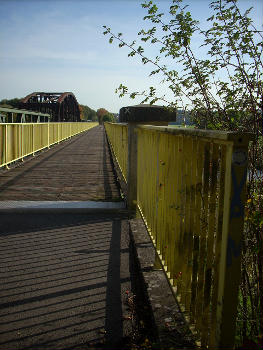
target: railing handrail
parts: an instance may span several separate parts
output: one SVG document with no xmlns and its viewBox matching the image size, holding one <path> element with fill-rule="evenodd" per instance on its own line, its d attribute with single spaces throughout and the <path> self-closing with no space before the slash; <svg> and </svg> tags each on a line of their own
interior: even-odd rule
<svg viewBox="0 0 263 350">
<path fill-rule="evenodd" d="M 111 122 L 105 122 L 108 124 L 112 125 L 113 124 L 115 126 L 126 126 L 129 124 L 127 123 L 121 123 L 117 122 L 119 123 Z"/>
<path fill-rule="evenodd" d="M 45 116 L 50 117 L 50 114 L 46 113 L 37 112 L 28 110 L 12 108 L 2 107 L 0 107 L 0 111 L 9 113 L 26 114 L 30 115 Z"/>
<path fill-rule="evenodd" d="M 211 130 L 206 129 L 184 128 L 178 127 L 173 125 L 169 126 L 162 126 L 148 125 L 136 123 L 136 129 L 144 129 L 153 130 L 159 132 L 167 133 L 176 135 L 195 136 L 210 139 L 215 139 L 225 141 L 237 141 L 240 137 L 247 139 L 248 142 L 254 140 L 254 134 L 249 132 L 233 131 Z M 107 122 L 108 124 L 116 126 L 127 126 L 129 123 L 117 123 Z"/>
<path fill-rule="evenodd" d="M 224 141 L 234 141 L 238 140 L 238 138 L 242 137 L 247 139 L 247 141 L 252 141 L 254 137 L 254 133 L 235 131 L 222 131 L 202 129 L 182 128 L 171 126 L 165 127 L 161 126 L 145 125 L 137 125 L 136 128 L 141 129 L 153 130 L 159 132 L 167 133 L 175 135 L 181 135 L 194 137 L 195 136 L 210 139 L 216 139 Z"/>
<path fill-rule="evenodd" d="M 85 123 L 81 122 L 77 122 L 67 121 L 65 122 L 21 122 L 15 123 L 17 122 L 11 123 L 13 122 L 7 123 L 1 123 L 1 125 L 23 125 L 21 126 L 30 125 L 36 125 L 47 124 L 51 125 L 56 124 L 71 124 L 69 123 L 85 125 Z M 97 122 L 93 122 L 91 123 L 87 123 L 87 125 L 94 123 L 98 123 Z"/>
</svg>

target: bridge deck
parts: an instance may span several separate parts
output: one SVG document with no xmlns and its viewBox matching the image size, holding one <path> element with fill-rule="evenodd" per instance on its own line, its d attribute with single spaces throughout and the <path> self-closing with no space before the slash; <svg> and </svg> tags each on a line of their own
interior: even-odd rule
<svg viewBox="0 0 263 350">
<path fill-rule="evenodd" d="M 131 321 L 123 318 L 127 312 L 126 295 L 125 291 L 131 289 L 131 284 L 128 224 L 126 213 L 103 213 L 85 214 L 65 212 L 0 212 L 0 349 L 10 350 L 57 349 L 89 349 L 101 347 L 121 347 L 123 340 L 131 331 Z M 99 126 L 60 144 L 8 170 L 2 170 L 0 174 L 0 201 L 49 201 L 119 201 L 120 197 L 103 128 Z"/>
<path fill-rule="evenodd" d="M 0 201 L 13 200 L 50 201 L 87 201 L 91 200 L 102 201 L 116 201 L 120 200 L 120 193 L 114 175 L 108 146 L 106 141 L 106 137 L 102 126 L 98 126 L 79 136 L 55 146 L 32 159 L 26 161 L 10 170 L 1 170 L 0 175 Z"/>
<path fill-rule="evenodd" d="M 57 349 L 70 350 L 108 348 L 112 349 L 121 348 L 122 341 L 130 332 L 130 320 L 124 320 L 126 312 L 126 291 L 131 289 L 129 265 L 129 241 L 127 227 L 127 221 L 124 215 L 61 214 L 16 214 L 0 214 L 0 324 L 0 349 L 7 350 L 32 350 Z"/>
</svg>

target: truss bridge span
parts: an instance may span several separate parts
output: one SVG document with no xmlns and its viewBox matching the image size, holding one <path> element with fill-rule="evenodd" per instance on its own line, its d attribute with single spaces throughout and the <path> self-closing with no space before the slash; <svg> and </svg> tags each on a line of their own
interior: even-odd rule
<svg viewBox="0 0 263 350">
<path fill-rule="evenodd" d="M 49 113 L 51 116 L 51 121 L 54 122 L 80 121 L 80 113 L 79 106 L 77 100 L 75 96 L 72 92 L 33 92 L 21 100 L 20 104 L 20 108 L 36 111 L 43 113 Z"/>
</svg>

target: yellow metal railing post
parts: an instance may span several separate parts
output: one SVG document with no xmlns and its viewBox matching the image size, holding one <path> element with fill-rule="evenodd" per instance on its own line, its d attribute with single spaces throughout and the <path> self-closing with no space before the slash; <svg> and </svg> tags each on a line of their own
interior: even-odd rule
<svg viewBox="0 0 263 350">
<path fill-rule="evenodd" d="M 222 235 L 222 240 L 219 279 L 217 307 L 217 324 L 215 344 L 216 348 L 229 349 L 233 349 L 234 345 L 239 284 L 240 282 L 242 243 L 242 239 L 244 219 L 244 212 L 246 193 L 247 170 L 248 152 L 248 143 L 251 138 L 239 135 L 233 138 L 233 145 L 227 147 L 226 160 L 225 186 L 223 224 Z"/>
<path fill-rule="evenodd" d="M 128 128 L 126 123 L 110 123 L 106 122 L 104 124 L 108 140 L 110 144 L 111 150 L 118 166 L 120 171 L 120 175 L 123 179 L 124 182 L 126 186 L 127 184 L 127 162 L 128 158 L 127 155 L 128 143 L 127 130 Z"/>
<path fill-rule="evenodd" d="M 159 106 L 151 105 L 139 105 L 135 106 L 129 106 L 121 108 L 119 116 L 121 122 L 128 122 L 128 153 L 127 176 L 127 201 L 128 209 L 132 212 L 136 212 L 137 208 L 137 141 L 137 136 L 136 129 L 137 125 L 147 124 L 152 125 L 168 125 L 168 121 L 176 119 L 176 114 L 169 111 L 163 107 Z"/>
<path fill-rule="evenodd" d="M 35 155 L 35 151 L 34 142 L 35 141 L 34 138 L 34 124 L 30 124 L 32 125 L 32 155 L 34 156 Z M 32 120 L 32 115 L 31 118 Z"/>
<path fill-rule="evenodd" d="M 23 134 L 23 124 L 20 125 L 21 131 L 21 159 L 23 162 L 24 158 L 23 160 L 24 153 L 23 141 L 24 143 L 23 139 L 24 135 Z"/>
<path fill-rule="evenodd" d="M 7 130 L 8 126 L 6 124 L 5 127 L 5 161 L 7 170 L 9 168 L 7 164 L 8 164 L 8 128 Z"/>
<path fill-rule="evenodd" d="M 50 147 L 50 126 L 49 128 L 50 125 L 48 121 L 47 126 L 48 130 L 47 137 L 47 146 L 49 150 Z"/>
<path fill-rule="evenodd" d="M 132 211 L 136 211 L 137 201 L 137 136 L 135 132 L 136 124 L 134 123 L 128 123 L 128 159 L 127 178 L 127 182 L 128 186 L 127 193 L 128 208 Z"/>
</svg>

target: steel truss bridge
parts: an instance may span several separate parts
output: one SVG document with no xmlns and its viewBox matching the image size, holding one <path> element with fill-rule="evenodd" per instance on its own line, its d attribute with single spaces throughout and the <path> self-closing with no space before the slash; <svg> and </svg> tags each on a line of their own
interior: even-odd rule
<svg viewBox="0 0 263 350">
<path fill-rule="evenodd" d="M 80 112 L 78 103 L 76 98 L 72 92 L 33 92 L 21 100 L 19 107 L 24 109 L 36 111 L 43 113 L 47 113 L 51 115 L 51 121 L 55 122 L 74 121 L 80 121 Z"/>
</svg>

